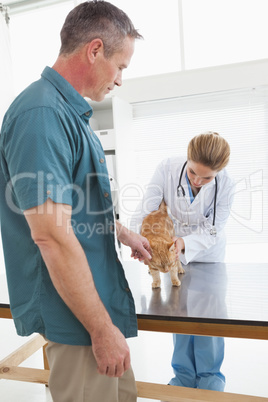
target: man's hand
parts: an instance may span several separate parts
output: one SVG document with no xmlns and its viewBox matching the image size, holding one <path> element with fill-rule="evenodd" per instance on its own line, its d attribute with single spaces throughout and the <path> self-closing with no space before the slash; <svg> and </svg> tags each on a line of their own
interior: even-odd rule
<svg viewBox="0 0 268 402">
<path fill-rule="evenodd" d="M 102 328 L 99 333 L 91 333 L 92 345 L 93 353 L 97 362 L 99 374 L 104 375 L 111 377 L 121 377 L 130 367 L 130 351 L 125 338 L 118 328 L 113 325 L 108 325 L 104 322 Z"/>
<path fill-rule="evenodd" d="M 140 235 L 133 232 L 132 231 L 131 242 L 132 240 L 132 245 L 130 245 L 132 251 L 131 256 L 135 259 L 139 259 L 139 261 L 147 261 L 151 259 L 151 255 L 152 253 L 149 241 L 144 237 Z"/>
<path fill-rule="evenodd" d="M 131 257 L 147 264 L 148 266 L 148 262 L 152 259 L 151 255 L 152 253 L 150 245 L 148 240 L 144 237 L 135 233 L 133 234 L 138 236 L 138 242 L 135 248 L 135 244 L 134 247 L 131 247 L 132 250 Z M 148 251 L 148 253 L 144 254 L 144 249 Z"/>
<path fill-rule="evenodd" d="M 119 241 L 125 245 L 130 247 L 132 251 L 131 256 L 135 259 L 139 259 L 139 261 L 147 261 L 151 259 L 151 254 L 152 254 L 150 245 L 148 240 L 144 237 L 130 230 L 123 226 L 117 221 L 116 223 L 117 235 Z"/>
</svg>

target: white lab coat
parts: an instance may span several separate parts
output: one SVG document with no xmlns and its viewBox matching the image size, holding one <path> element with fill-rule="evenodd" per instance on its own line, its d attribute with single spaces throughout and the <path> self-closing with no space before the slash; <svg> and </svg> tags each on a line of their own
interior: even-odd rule
<svg viewBox="0 0 268 402">
<path fill-rule="evenodd" d="M 186 264 L 193 261 L 198 262 L 224 262 L 225 246 L 226 240 L 224 231 L 224 227 L 230 214 L 235 189 L 234 182 L 230 177 L 225 169 L 224 169 L 217 174 L 217 180 L 218 186 L 217 195 L 215 224 L 217 232 L 216 238 L 209 233 L 212 226 L 213 218 L 215 187 L 215 180 L 213 180 L 202 187 L 192 203 L 190 201 L 189 190 L 186 178 L 186 167 L 183 173 L 181 183 L 185 191 L 186 197 L 178 197 L 177 192 L 181 171 L 186 159 L 174 157 L 164 160 L 160 163 L 155 172 L 150 183 L 147 187 L 144 197 L 132 219 L 131 224 L 131 230 L 139 231 L 143 218 L 153 211 L 157 210 L 163 198 L 169 209 L 169 212 L 175 226 L 175 232 L 177 237 L 183 237 L 185 244 L 185 253 L 180 255 L 181 263 Z"/>
</svg>

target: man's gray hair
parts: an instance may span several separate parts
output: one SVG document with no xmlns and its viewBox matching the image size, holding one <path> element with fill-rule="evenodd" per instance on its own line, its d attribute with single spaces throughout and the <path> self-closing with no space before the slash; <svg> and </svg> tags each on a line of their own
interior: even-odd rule
<svg viewBox="0 0 268 402">
<path fill-rule="evenodd" d="M 67 55 L 72 53 L 86 44 L 97 38 L 101 39 L 104 45 L 104 55 L 108 58 L 121 49 L 123 44 L 123 40 L 128 36 L 137 39 L 142 38 L 127 15 L 120 9 L 108 2 L 101 0 L 94 0 L 85 2 L 77 6 L 68 14 L 61 31 L 61 44 L 60 55 Z"/>
</svg>

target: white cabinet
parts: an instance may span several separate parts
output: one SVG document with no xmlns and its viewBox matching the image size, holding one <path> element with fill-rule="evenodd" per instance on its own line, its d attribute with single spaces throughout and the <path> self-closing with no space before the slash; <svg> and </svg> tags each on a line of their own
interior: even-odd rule
<svg viewBox="0 0 268 402">
<path fill-rule="evenodd" d="M 116 143 L 115 142 L 115 130 L 113 129 L 107 129 L 105 130 L 94 130 L 96 134 L 100 140 L 102 144 L 104 151 L 115 150 Z"/>
<path fill-rule="evenodd" d="M 131 104 L 115 96 L 105 98 L 102 102 L 95 102 L 88 100 L 93 110 L 93 115 L 90 120 L 91 126 L 94 131 L 99 138 L 105 151 L 107 166 L 110 178 L 112 195 L 116 213 L 120 220 L 120 222 L 126 226 L 130 218 L 129 212 L 125 207 L 124 201 L 122 197 L 129 183 L 132 180 L 128 173 L 128 167 L 133 161 L 133 157 L 130 144 L 132 139 L 132 109 Z"/>
</svg>

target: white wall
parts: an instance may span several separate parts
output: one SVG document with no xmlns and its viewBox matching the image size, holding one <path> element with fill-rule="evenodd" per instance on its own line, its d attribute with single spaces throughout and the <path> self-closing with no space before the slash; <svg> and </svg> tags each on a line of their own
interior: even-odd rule
<svg viewBox="0 0 268 402">
<path fill-rule="evenodd" d="M 4 259 L 2 246 L 1 233 L 0 234 L 0 275 L 4 273 L 5 272 Z"/>
<path fill-rule="evenodd" d="M 0 128 L 1 126 L 2 120 L 6 109 L 11 102 L 13 97 L 13 85 L 12 76 L 11 57 L 9 37 L 9 33 L 4 16 L 4 13 L 0 13 L 0 39 L 1 37 L 0 46 L 0 101 Z M 0 236 L 0 276 L 4 271 L 4 263 L 2 247 L 1 234 Z"/>
<path fill-rule="evenodd" d="M 13 86 L 12 65 L 10 43 L 9 32 L 8 27 L 5 20 L 5 16 L 4 12 L 0 12 L 0 36 L 1 40 L 0 43 L 0 61 L 1 59 L 0 68 L 0 95 L 1 93 L 0 100 L 0 127 L 2 120 L 3 116 L 6 109 L 11 102 L 13 98 Z"/>
</svg>

